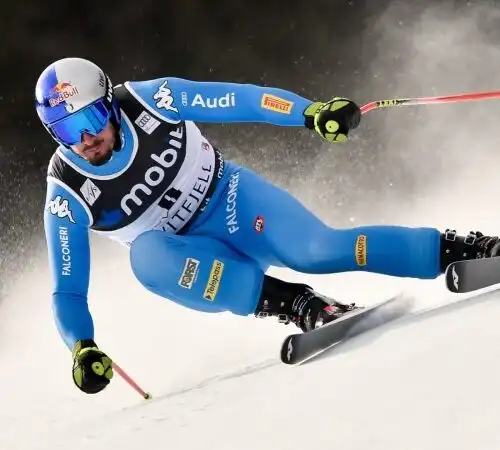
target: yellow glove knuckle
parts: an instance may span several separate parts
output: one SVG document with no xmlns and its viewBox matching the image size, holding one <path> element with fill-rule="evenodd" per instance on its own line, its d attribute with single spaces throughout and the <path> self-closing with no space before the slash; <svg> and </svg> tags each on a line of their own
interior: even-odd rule
<svg viewBox="0 0 500 450">
<path fill-rule="evenodd" d="M 334 102 L 333 102 L 330 107 L 330 111 L 334 112 L 344 107 L 349 104 L 349 102 L 344 100 L 339 100 Z"/>
<path fill-rule="evenodd" d="M 325 127 L 326 131 L 327 131 L 330 133 L 335 133 L 339 128 L 339 123 L 333 120 L 330 120 L 326 122 Z"/>
<path fill-rule="evenodd" d="M 105 369 L 102 363 L 97 361 L 93 363 L 92 364 L 92 370 L 96 375 L 100 376 L 104 375 L 105 371 Z"/>
<path fill-rule="evenodd" d="M 320 111 L 324 104 L 319 102 L 315 102 L 308 106 L 304 112 L 306 116 L 316 116 L 319 111 Z"/>
<path fill-rule="evenodd" d="M 82 387 L 83 383 L 83 371 L 81 367 L 76 367 L 73 372 L 73 377 L 76 384 L 80 387 Z"/>
</svg>

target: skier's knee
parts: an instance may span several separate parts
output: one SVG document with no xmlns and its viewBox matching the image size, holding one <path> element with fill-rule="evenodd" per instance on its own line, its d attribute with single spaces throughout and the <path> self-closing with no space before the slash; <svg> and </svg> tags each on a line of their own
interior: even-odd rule
<svg viewBox="0 0 500 450">
<path fill-rule="evenodd" d="M 238 253 L 218 240 L 204 236 L 179 236 L 157 231 L 149 231 L 138 237 L 130 248 L 130 260 L 133 273 L 142 285 L 152 292 L 194 309 L 206 311 L 230 311 L 236 314 L 246 315 L 253 311 L 257 302 L 261 284 L 264 275 L 256 262 Z"/>
<path fill-rule="evenodd" d="M 131 245 L 130 250 L 130 263 L 133 273 L 140 282 L 145 285 L 151 285 L 156 280 L 157 276 L 156 271 L 151 269 L 158 266 L 159 261 L 163 270 L 168 270 L 173 263 L 172 257 L 169 257 L 168 253 L 164 251 L 165 245 L 165 241 L 170 236 L 163 231 L 155 230 L 151 230 L 143 233 L 137 237 Z"/>
<path fill-rule="evenodd" d="M 336 247 L 336 243 L 340 238 L 338 231 L 326 226 L 316 230 L 314 234 L 303 239 L 299 242 L 291 243 L 285 252 L 283 252 L 280 258 L 281 262 L 291 269 L 296 271 L 314 273 L 322 271 L 328 259 L 331 258 L 332 249 Z"/>
</svg>

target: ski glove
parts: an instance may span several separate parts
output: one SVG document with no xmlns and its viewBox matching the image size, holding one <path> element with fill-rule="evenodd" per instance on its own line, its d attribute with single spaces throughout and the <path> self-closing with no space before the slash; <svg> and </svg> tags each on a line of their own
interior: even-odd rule
<svg viewBox="0 0 500 450">
<path fill-rule="evenodd" d="M 93 340 L 85 339 L 76 342 L 73 348 L 73 379 L 77 387 L 86 394 L 94 394 L 99 392 L 105 388 L 109 383 L 113 376 L 112 361 L 108 356 L 99 349 Z"/>
<path fill-rule="evenodd" d="M 349 131 L 355 128 L 359 125 L 361 118 L 361 112 L 359 107 L 352 101 L 346 98 L 336 97 L 326 103 L 320 102 L 316 102 L 307 107 L 304 112 L 305 120 L 305 126 L 310 129 L 314 130 L 324 139 L 330 142 L 346 142 Z"/>
</svg>

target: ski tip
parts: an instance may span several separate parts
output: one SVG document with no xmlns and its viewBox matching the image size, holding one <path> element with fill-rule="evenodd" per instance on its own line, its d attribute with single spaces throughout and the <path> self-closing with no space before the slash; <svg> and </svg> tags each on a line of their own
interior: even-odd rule
<svg viewBox="0 0 500 450">
<path fill-rule="evenodd" d="M 460 277 L 457 270 L 455 263 L 451 263 L 453 264 L 448 265 L 446 269 L 445 274 L 446 286 L 449 291 L 455 293 L 461 293 L 460 284 Z"/>
<path fill-rule="evenodd" d="M 295 354 L 294 339 L 295 335 L 290 335 L 284 340 L 282 345 L 281 348 L 281 353 L 280 357 L 282 362 L 286 364 L 294 364 L 295 362 Z"/>
</svg>

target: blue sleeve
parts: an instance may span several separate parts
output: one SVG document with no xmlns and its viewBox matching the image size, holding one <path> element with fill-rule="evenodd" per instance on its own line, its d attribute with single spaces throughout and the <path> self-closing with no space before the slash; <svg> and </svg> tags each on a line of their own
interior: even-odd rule
<svg viewBox="0 0 500 450">
<path fill-rule="evenodd" d="M 80 339 L 93 339 L 94 335 L 93 321 L 89 311 L 87 299 L 90 271 L 90 247 L 88 234 L 89 214 L 79 199 L 70 192 L 64 185 L 48 178 L 46 202 L 44 214 L 44 224 L 53 289 L 52 296 L 52 304 L 55 323 L 60 334 L 67 347 L 71 349 L 76 341 Z"/>
<path fill-rule="evenodd" d="M 186 120 L 200 122 L 263 122 L 283 126 L 304 126 L 304 120 L 303 111 L 313 102 L 292 92 L 277 88 L 263 87 L 251 84 L 243 84 L 219 82 L 199 82 L 170 77 L 151 80 L 127 83 L 128 87 L 149 106 L 150 110 L 156 115 L 168 121 L 174 121 Z"/>
</svg>

